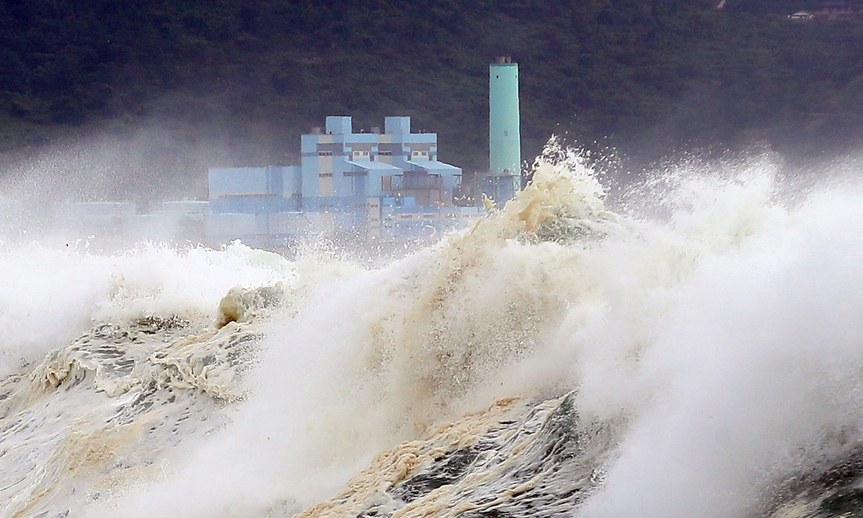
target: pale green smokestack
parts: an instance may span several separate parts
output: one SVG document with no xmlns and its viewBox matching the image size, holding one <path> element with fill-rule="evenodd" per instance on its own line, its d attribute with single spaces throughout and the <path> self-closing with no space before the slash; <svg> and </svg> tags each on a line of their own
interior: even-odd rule
<svg viewBox="0 0 863 518">
<path fill-rule="evenodd" d="M 520 170 L 521 164 L 520 141 L 520 123 L 518 85 L 518 63 L 513 63 L 509 57 L 498 57 L 495 63 L 490 65 L 489 96 L 490 115 L 489 120 L 489 155 L 490 171 L 492 175 L 514 175 L 516 182 L 515 189 L 520 188 Z"/>
</svg>

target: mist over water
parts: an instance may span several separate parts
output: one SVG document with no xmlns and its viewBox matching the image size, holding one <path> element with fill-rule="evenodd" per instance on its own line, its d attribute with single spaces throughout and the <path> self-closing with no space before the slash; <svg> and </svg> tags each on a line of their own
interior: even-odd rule
<svg viewBox="0 0 863 518">
<path fill-rule="evenodd" d="M 685 164 L 651 174 L 646 182 L 607 205 L 602 182 L 575 151 L 551 147 L 536 166 L 534 181 L 518 198 L 466 230 L 398 259 L 362 264 L 315 250 L 291 260 L 236 244 L 217 250 L 143 244 L 115 254 L 30 241 L 0 249 L 0 427 L 0 463 L 0 515 L 139 516 L 289 516 L 309 509 L 307 516 L 356 516 L 371 509 L 393 516 L 453 515 L 498 511 L 504 516 L 776 516 L 793 497 L 794 480 L 804 484 L 861 449 L 863 350 L 859 317 L 863 312 L 863 184 L 854 168 L 823 181 L 787 182 L 772 156 L 709 164 Z M 417 473 L 441 477 L 436 465 L 457 452 L 472 452 L 446 484 L 417 495 Z M 581 436 L 575 450 L 539 446 L 565 443 Z"/>
</svg>

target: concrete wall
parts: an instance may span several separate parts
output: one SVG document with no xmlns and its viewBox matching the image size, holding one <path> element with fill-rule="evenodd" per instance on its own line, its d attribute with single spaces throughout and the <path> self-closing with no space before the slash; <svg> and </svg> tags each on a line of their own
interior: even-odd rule
<svg viewBox="0 0 863 518">
<path fill-rule="evenodd" d="M 296 191 L 300 180 L 294 178 L 300 171 L 295 167 L 267 166 L 265 167 L 251 167 L 209 168 L 208 175 L 209 199 L 213 200 L 228 196 L 257 196 L 264 195 L 283 196 L 285 192 L 285 178 L 290 182 L 289 188 L 291 192 Z"/>
</svg>

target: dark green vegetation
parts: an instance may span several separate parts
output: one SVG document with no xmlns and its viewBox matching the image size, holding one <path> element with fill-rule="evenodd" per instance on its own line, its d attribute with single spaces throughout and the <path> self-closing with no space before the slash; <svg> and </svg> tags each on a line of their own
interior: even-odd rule
<svg viewBox="0 0 863 518">
<path fill-rule="evenodd" d="M 819 0 L 729 0 L 724 10 L 716 11 L 712 0 L 528 0 L 302 1 L 162 0 L 118 1 L 1 0 L 0 5 L 0 151 L 6 154 L 37 151 L 47 142 L 74 140 L 84 135 L 134 141 L 137 158 L 162 172 L 184 171 L 201 183 L 205 165 L 292 162 L 298 153 L 299 134 L 322 124 L 326 114 L 354 115 L 355 129 L 382 125 L 385 114 L 414 116 L 414 128 L 438 132 L 442 158 L 473 171 L 487 166 L 487 65 L 497 54 L 509 54 L 520 63 L 525 158 L 534 155 L 551 133 L 564 133 L 589 145 L 612 146 L 639 165 L 676 150 L 707 147 L 718 149 L 755 143 L 802 155 L 857 147 L 863 132 L 863 17 L 819 22 L 792 22 L 785 15 L 799 8 L 818 8 Z"/>
</svg>

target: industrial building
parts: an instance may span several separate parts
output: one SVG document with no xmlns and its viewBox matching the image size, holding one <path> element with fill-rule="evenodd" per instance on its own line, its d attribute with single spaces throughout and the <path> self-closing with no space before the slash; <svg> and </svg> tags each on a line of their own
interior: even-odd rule
<svg viewBox="0 0 863 518">
<path fill-rule="evenodd" d="M 237 238 L 274 243 L 290 242 L 308 233 L 347 233 L 383 237 L 439 231 L 454 226 L 461 220 L 478 215 L 480 211 L 474 207 L 456 207 L 453 203 L 453 192 L 461 180 L 462 169 L 438 160 L 436 133 L 412 133 L 410 117 L 386 117 L 382 134 L 376 127 L 369 132 L 354 133 L 351 116 L 328 116 L 324 129 L 316 128 L 301 137 L 301 162 L 299 166 L 222 168 L 210 168 L 208 178 L 211 216 L 206 222 L 206 236 L 214 240 Z"/>
<path fill-rule="evenodd" d="M 420 195 L 430 197 L 424 205 L 447 205 L 452 203 L 444 191 L 451 192 L 461 178 L 461 169 L 437 160 L 437 135 L 433 133 L 411 133 L 410 117 L 385 117 L 384 133 L 373 130 L 369 133 L 353 133 L 351 117 L 331 117 L 326 118 L 325 134 L 318 129 L 301 137 L 301 179 L 304 210 L 318 210 L 322 208 L 336 208 L 357 199 L 375 196 L 395 195 L 402 189 L 416 189 L 421 186 L 434 184 L 439 192 L 433 194 L 425 191 Z"/>
<path fill-rule="evenodd" d="M 133 203 L 76 203 L 70 211 L 80 228 L 108 235 L 122 233 L 160 238 L 172 235 L 192 240 L 196 234 L 209 245 L 240 239 L 251 245 L 280 248 L 312 236 L 394 239 L 419 237 L 462 225 L 483 213 L 483 195 L 500 202 L 511 199 L 522 186 L 518 81 L 518 65 L 508 57 L 499 57 L 489 67 L 489 171 L 472 174 L 471 181 L 462 184 L 462 169 L 438 160 L 437 134 L 412 131 L 410 117 L 385 117 L 383 133 L 379 128 L 354 132 L 351 116 L 326 116 L 325 125 L 301 136 L 301 156 L 299 165 L 251 167 L 215 167 L 208 169 L 208 201 L 163 202 L 148 214 L 139 214 Z M 471 206 L 458 206 L 453 202 L 456 192 L 462 204 Z"/>
</svg>

